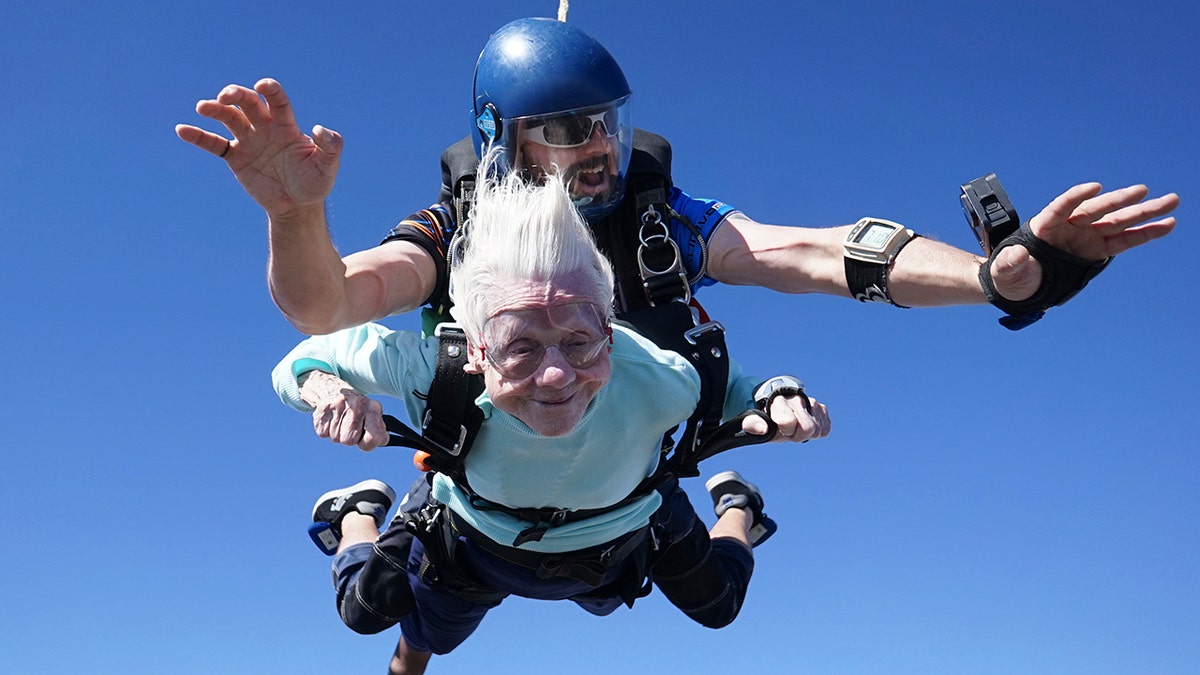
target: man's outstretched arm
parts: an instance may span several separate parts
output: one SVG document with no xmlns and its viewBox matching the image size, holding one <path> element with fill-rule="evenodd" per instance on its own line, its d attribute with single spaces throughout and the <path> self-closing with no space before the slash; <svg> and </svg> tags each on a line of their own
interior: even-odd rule
<svg viewBox="0 0 1200 675">
<path fill-rule="evenodd" d="M 738 212 L 716 230 L 710 242 L 709 275 L 721 282 L 740 285 L 757 285 L 788 293 L 822 293 L 851 297 L 844 268 L 843 243 L 852 226 L 819 229 L 761 224 Z M 1100 261 L 1171 233 L 1176 221 L 1168 214 L 1178 206 L 1179 198 L 1174 193 L 1147 200 L 1148 188 L 1139 185 L 1102 193 L 1100 184 L 1087 182 L 1065 191 L 1028 222 L 1032 232 L 1046 243 L 1082 259 Z M 897 304 L 913 307 L 987 303 L 978 273 L 986 258 L 919 236 L 899 251 L 888 274 L 889 293 Z M 991 263 L 992 278 L 998 293 L 1009 300 L 1025 300 L 1037 291 L 1042 281 L 1042 267 L 1024 246 L 1003 248 Z"/>
<path fill-rule="evenodd" d="M 306 334 L 322 334 L 416 308 L 432 291 L 436 280 L 436 266 L 427 253 L 415 245 L 396 242 L 341 258 L 330 239 L 324 205 L 335 181 L 344 140 L 339 134 L 318 124 L 308 136 L 299 129 L 288 95 L 277 81 L 267 78 L 256 83 L 254 89 L 229 84 L 214 99 L 197 102 L 197 113 L 223 124 L 233 139 L 189 125 L 177 125 L 176 134 L 183 140 L 225 160 L 242 187 L 267 213 L 269 248 L 268 277 L 273 300 L 291 323 Z"/>
</svg>

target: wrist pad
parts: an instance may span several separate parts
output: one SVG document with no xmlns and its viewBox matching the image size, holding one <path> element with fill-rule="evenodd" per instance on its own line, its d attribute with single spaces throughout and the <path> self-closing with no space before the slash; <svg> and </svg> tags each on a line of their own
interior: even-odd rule
<svg viewBox="0 0 1200 675">
<path fill-rule="evenodd" d="M 1009 315 L 1000 319 L 1000 323 L 1011 330 L 1018 330 L 1035 322 L 1043 316 L 1046 309 L 1063 304 L 1079 292 L 1112 261 L 1112 257 L 1097 261 L 1089 261 L 1055 247 L 1035 236 L 1026 221 L 1020 228 L 999 243 L 981 268 L 979 274 L 981 286 L 989 302 Z M 997 292 L 990 271 L 991 266 L 999 252 L 1011 245 L 1023 245 L 1040 264 L 1043 272 L 1041 284 L 1035 293 L 1025 301 L 1010 301 Z"/>
</svg>

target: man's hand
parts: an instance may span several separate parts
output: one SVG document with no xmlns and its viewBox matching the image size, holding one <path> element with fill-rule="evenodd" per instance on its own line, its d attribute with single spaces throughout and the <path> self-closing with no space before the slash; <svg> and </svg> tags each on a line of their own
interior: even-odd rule
<svg viewBox="0 0 1200 675">
<path fill-rule="evenodd" d="M 1150 192 L 1145 185 L 1137 185 L 1103 193 L 1100 183 L 1085 183 L 1071 188 L 1059 196 L 1029 221 L 1030 228 L 1036 236 L 1052 246 L 1087 260 L 1099 261 L 1169 234 L 1176 225 L 1175 217 L 1164 217 L 1178 206 L 1180 197 L 1172 193 L 1151 200 L 1143 201 Z M 1032 297 L 1042 282 L 1042 268 L 1024 246 L 1014 245 L 1001 250 L 992 262 L 991 275 L 997 291 L 1008 300 L 1019 301 Z"/>
<path fill-rule="evenodd" d="M 303 134 L 297 125 L 289 100 L 281 85 L 273 79 L 261 79 L 253 90 L 237 85 L 229 85 L 220 92 L 215 100 L 202 100 L 195 105 L 198 114 L 222 123 L 233 137 L 233 141 L 191 125 L 177 125 L 176 133 L 183 140 L 224 159 L 247 192 L 273 219 L 285 219 L 298 209 L 322 204 L 332 189 L 336 177 L 343 140 L 340 135 L 319 125 L 314 127 L 311 136 Z"/>
<path fill-rule="evenodd" d="M 802 395 L 783 396 L 779 395 L 772 399 L 768 412 L 769 416 L 778 426 L 778 431 L 772 442 L 784 441 L 801 442 L 828 436 L 831 429 L 831 422 L 826 406 L 813 398 Z M 743 422 L 743 431 L 750 434 L 761 435 L 767 433 L 767 424 L 758 416 L 748 416 Z"/>
<path fill-rule="evenodd" d="M 314 430 L 318 436 L 343 445 L 355 445 L 366 452 L 386 444 L 390 438 L 382 417 L 382 406 L 376 401 L 360 394 L 347 383 L 334 375 L 320 371 L 311 371 L 303 381 L 300 392 L 302 400 L 315 408 L 312 415 Z"/>
</svg>

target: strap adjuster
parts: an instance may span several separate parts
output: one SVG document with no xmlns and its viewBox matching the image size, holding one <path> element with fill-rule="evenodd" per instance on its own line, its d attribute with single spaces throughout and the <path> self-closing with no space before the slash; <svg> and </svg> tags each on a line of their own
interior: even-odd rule
<svg viewBox="0 0 1200 675">
<path fill-rule="evenodd" d="M 459 339 L 466 339 L 465 331 L 460 324 L 449 322 L 438 323 L 434 330 L 434 336 L 440 339 L 444 336 Z"/>
<path fill-rule="evenodd" d="M 525 543 L 532 541 L 540 541 L 544 535 L 550 528 L 559 526 L 565 523 L 571 511 L 565 508 L 554 509 L 548 518 L 529 527 L 518 533 L 514 539 L 513 546 L 518 547 Z"/>
<path fill-rule="evenodd" d="M 689 344 L 694 345 L 698 345 L 701 340 L 706 340 L 713 339 L 718 334 L 723 335 L 725 330 L 722 324 L 716 321 L 708 321 L 685 331 L 684 335 Z"/>
<path fill-rule="evenodd" d="M 429 442 L 434 444 L 441 450 L 452 456 L 457 457 L 461 452 L 464 445 L 467 434 L 467 429 L 465 425 L 459 425 L 458 437 L 456 441 L 449 445 L 443 440 L 433 437 L 438 434 L 438 429 L 434 428 L 434 434 L 429 433 L 434 422 L 432 410 L 426 410 L 422 423 L 422 436 Z"/>
</svg>

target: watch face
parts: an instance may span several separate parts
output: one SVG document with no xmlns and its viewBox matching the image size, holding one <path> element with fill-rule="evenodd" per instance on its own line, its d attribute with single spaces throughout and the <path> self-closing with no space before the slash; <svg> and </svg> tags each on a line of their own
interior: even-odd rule
<svg viewBox="0 0 1200 675">
<path fill-rule="evenodd" d="M 862 231 L 856 241 L 856 243 L 873 248 L 878 249 L 882 248 L 896 228 L 882 223 L 872 222 Z"/>
</svg>

